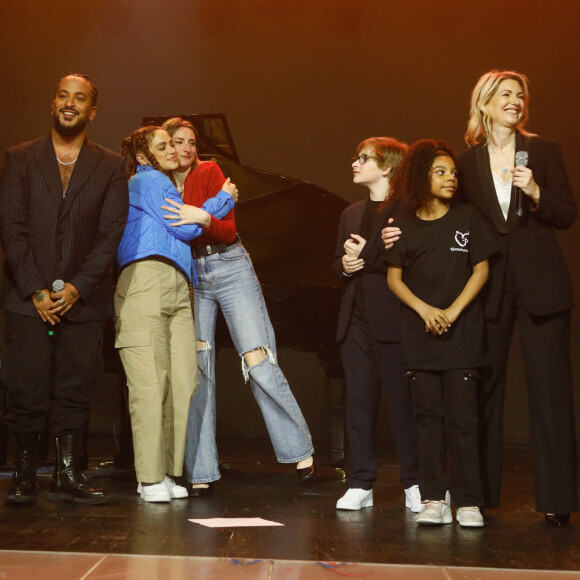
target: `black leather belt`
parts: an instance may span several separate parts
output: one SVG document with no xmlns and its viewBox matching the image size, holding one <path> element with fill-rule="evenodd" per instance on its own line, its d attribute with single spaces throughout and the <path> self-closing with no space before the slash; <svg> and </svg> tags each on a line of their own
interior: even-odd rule
<svg viewBox="0 0 580 580">
<path fill-rule="evenodd" d="M 241 241 L 238 234 L 235 238 L 231 243 L 219 242 L 205 245 L 197 246 L 192 246 L 191 251 L 194 258 L 198 258 L 220 253 L 225 251 L 229 247 Z"/>
</svg>

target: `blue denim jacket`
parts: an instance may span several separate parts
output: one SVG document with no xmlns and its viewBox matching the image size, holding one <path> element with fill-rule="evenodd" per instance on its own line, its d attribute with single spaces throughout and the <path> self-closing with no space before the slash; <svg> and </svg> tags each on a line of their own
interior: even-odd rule
<svg viewBox="0 0 580 580">
<path fill-rule="evenodd" d="M 198 224 L 194 224 L 171 227 L 171 220 L 164 219 L 165 210 L 160 209 L 162 205 L 167 205 L 166 197 L 179 203 L 183 203 L 174 185 L 166 175 L 150 166 L 138 166 L 137 173 L 129 182 L 129 211 L 127 223 L 117 254 L 118 262 L 121 267 L 131 262 L 151 256 L 161 256 L 170 260 L 178 269 L 182 270 L 196 286 L 197 282 L 189 241 L 201 235 L 205 230 Z M 214 197 L 209 199 L 203 204 L 202 209 L 219 219 L 225 216 L 234 206 L 233 196 L 222 190 Z"/>
</svg>

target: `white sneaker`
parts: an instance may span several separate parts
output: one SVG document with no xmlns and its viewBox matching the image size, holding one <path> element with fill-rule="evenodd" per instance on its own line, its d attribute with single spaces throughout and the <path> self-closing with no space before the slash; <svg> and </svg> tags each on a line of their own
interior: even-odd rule
<svg viewBox="0 0 580 580">
<path fill-rule="evenodd" d="M 165 485 L 169 494 L 171 499 L 180 499 L 188 497 L 188 490 L 184 487 L 176 484 L 174 480 L 167 476 L 166 476 L 162 483 Z M 139 481 L 137 489 L 137 493 L 141 494 L 143 487 Z"/>
<path fill-rule="evenodd" d="M 424 506 L 422 511 L 415 516 L 417 524 L 422 525 L 438 525 L 452 523 L 453 519 L 451 509 L 447 502 L 442 500 L 436 501 L 431 501 L 427 500 L 423 502 Z"/>
<path fill-rule="evenodd" d="M 461 507 L 457 509 L 456 516 L 457 521 L 461 527 L 484 527 L 484 522 L 483 517 L 478 506 L 470 506 L 468 507 Z"/>
<path fill-rule="evenodd" d="M 160 482 L 150 485 L 143 485 L 139 484 L 138 488 L 142 499 L 148 502 L 170 502 L 170 496 L 166 486 L 164 482 Z"/>
<path fill-rule="evenodd" d="M 409 509 L 415 513 L 419 513 L 424 507 L 421 501 L 421 497 L 419 487 L 417 484 L 405 489 L 405 507 Z"/>
<path fill-rule="evenodd" d="M 166 476 L 163 483 L 166 487 L 171 499 L 180 499 L 187 498 L 189 495 L 188 490 L 184 487 L 176 484 L 174 480 L 168 476 Z"/>
<path fill-rule="evenodd" d="M 373 506 L 373 490 L 365 490 L 358 488 L 350 488 L 337 502 L 336 509 L 349 510 L 355 511 L 364 508 Z"/>
</svg>

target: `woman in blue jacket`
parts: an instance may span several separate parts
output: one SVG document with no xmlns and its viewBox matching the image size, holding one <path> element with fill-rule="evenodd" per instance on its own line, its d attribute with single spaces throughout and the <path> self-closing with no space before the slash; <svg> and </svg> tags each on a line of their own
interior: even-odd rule
<svg viewBox="0 0 580 580">
<path fill-rule="evenodd" d="M 227 180 L 220 192 L 197 210 L 197 223 L 172 228 L 164 218 L 161 207 L 167 200 L 180 201 L 179 194 L 168 177 L 163 173 L 177 168 L 176 153 L 169 135 L 158 127 L 149 126 L 139 129 L 123 141 L 122 153 L 128 161 L 130 209 L 127 224 L 118 252 L 118 260 L 121 270 L 115 294 L 116 341 L 127 378 L 138 490 L 143 500 L 151 502 L 162 502 L 189 496 L 186 488 L 175 484 L 174 478 L 182 474 L 188 411 L 191 397 L 197 385 L 196 346 L 189 285 L 197 283 L 189 245 L 189 241 L 201 234 L 211 215 L 221 218 L 233 208 L 236 188 Z"/>
</svg>

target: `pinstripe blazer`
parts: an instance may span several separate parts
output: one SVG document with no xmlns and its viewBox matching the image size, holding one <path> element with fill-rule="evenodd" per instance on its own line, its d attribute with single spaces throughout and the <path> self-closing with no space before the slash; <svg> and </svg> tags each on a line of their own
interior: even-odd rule
<svg viewBox="0 0 580 580">
<path fill-rule="evenodd" d="M 0 239 L 6 256 L 1 298 L 4 309 L 17 314 L 38 316 L 30 298 L 39 289 L 52 287 L 52 281 L 59 278 L 74 285 L 81 297 L 66 315 L 67 320 L 76 321 L 98 320 L 112 316 L 112 264 L 125 226 L 128 209 L 128 191 L 123 159 L 117 154 L 87 140 L 83 143 L 64 198 L 61 179 L 51 136 L 14 146 L 6 152 L 4 168 L 0 180 Z"/>
</svg>

